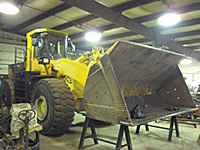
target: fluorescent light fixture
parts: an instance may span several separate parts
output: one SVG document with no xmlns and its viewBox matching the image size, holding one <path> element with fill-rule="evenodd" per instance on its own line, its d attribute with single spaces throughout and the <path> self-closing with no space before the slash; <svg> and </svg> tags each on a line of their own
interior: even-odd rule
<svg viewBox="0 0 200 150">
<path fill-rule="evenodd" d="M 90 42 L 96 42 L 100 41 L 101 37 L 101 33 L 97 31 L 90 31 L 86 33 L 85 36 L 86 40 Z"/>
<path fill-rule="evenodd" d="M 180 23 L 180 15 L 179 15 L 175 13 L 168 13 L 158 18 L 158 20 L 157 20 L 160 25 L 165 26 L 171 26 L 177 24 L 179 21 Z"/>
<path fill-rule="evenodd" d="M 189 46 L 187 45 L 189 44 L 185 44 L 181 46 L 186 47 Z"/>
<path fill-rule="evenodd" d="M 0 12 L 6 14 L 13 15 L 18 13 L 19 12 L 19 8 L 13 3 L 9 2 L 4 2 L 0 3 Z"/>
<path fill-rule="evenodd" d="M 192 63 L 192 60 L 190 59 L 184 59 L 180 61 L 180 64 L 184 65 L 188 65 Z"/>
</svg>

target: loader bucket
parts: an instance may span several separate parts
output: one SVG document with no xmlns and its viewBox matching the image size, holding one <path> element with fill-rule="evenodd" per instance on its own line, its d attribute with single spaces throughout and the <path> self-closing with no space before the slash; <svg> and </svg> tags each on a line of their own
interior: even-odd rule
<svg viewBox="0 0 200 150">
<path fill-rule="evenodd" d="M 165 117 L 175 115 L 193 110 L 195 106 L 178 66 L 179 62 L 186 56 L 173 52 L 139 44 L 125 41 L 117 41 L 111 49 L 107 51 L 105 55 L 100 59 L 100 63 L 96 64 L 91 67 L 85 87 L 84 96 L 84 105 L 89 118 L 114 123 L 124 123 L 130 125 L 135 125 L 142 124 Z M 143 114 L 138 117 L 135 116 L 136 109 Z"/>
</svg>

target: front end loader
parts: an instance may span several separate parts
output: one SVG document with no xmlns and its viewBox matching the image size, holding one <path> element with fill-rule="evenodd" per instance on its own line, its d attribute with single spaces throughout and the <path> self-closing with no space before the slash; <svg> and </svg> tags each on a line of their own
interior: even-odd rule
<svg viewBox="0 0 200 150">
<path fill-rule="evenodd" d="M 19 52 L 16 51 L 15 63 L 10 65 L 9 66 L 8 78 L 3 80 L 1 88 L 1 97 L 2 104 L 10 108 L 12 103 L 32 103 L 37 111 L 38 121 L 43 127 L 42 133 L 46 135 L 59 135 L 64 133 L 67 131 L 73 120 L 75 109 L 79 111 L 79 102 L 83 97 L 84 86 L 86 81 L 89 70 L 89 62 L 87 62 L 89 57 L 89 52 L 87 52 L 82 56 L 75 60 L 70 60 L 68 54 L 75 55 L 74 45 L 69 39 L 67 33 L 59 31 L 43 28 L 45 29 L 36 29 L 28 33 L 27 34 L 27 48 L 25 52 L 24 61 L 19 63 L 17 60 Z"/>
<path fill-rule="evenodd" d="M 9 78 L 3 81 L 1 90 L 2 96 L 2 100 L 7 107 L 10 107 L 12 103 L 25 102 L 32 103 L 36 109 L 38 114 L 38 121 L 43 127 L 42 133 L 46 135 L 59 135 L 65 133 L 71 125 L 74 115 L 74 111 L 79 111 L 84 110 L 90 118 L 115 123 L 125 122 L 132 125 L 147 122 L 164 116 L 168 116 L 177 113 L 183 112 L 195 107 L 182 76 L 178 66 L 179 61 L 186 56 L 173 52 L 167 51 L 146 46 L 139 44 L 123 41 L 118 41 L 109 48 L 105 53 L 94 46 L 91 52 L 86 52 L 81 56 L 74 60 L 69 59 L 69 53 L 74 53 L 74 47 L 72 43 L 68 38 L 68 34 L 63 32 L 49 29 L 37 29 L 27 33 L 27 48 L 24 62 L 14 64 L 9 66 Z M 146 116 L 142 119 L 134 119 L 132 112 L 139 106 Z M 175 110 L 173 108 L 180 108 Z"/>
</svg>

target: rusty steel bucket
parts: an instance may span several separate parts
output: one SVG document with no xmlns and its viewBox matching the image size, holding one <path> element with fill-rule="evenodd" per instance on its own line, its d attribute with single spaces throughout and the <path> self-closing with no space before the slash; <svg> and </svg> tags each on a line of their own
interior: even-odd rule
<svg viewBox="0 0 200 150">
<path fill-rule="evenodd" d="M 84 105 L 89 118 L 114 123 L 122 123 L 130 125 L 137 125 L 142 124 L 165 117 L 175 115 L 193 110 L 195 106 L 182 75 L 178 67 L 179 62 L 185 57 L 185 55 L 144 45 L 126 41 L 117 41 L 106 53 L 100 60 L 100 63 L 92 66 L 87 79 L 84 92 Z M 139 117 L 134 117 L 134 113 L 136 113 L 136 109 L 142 115 Z"/>
</svg>

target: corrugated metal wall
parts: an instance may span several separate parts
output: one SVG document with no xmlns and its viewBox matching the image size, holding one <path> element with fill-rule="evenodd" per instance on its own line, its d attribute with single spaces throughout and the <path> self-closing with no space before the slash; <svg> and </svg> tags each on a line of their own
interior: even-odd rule
<svg viewBox="0 0 200 150">
<path fill-rule="evenodd" d="M 6 75 L 8 72 L 8 64 L 13 64 L 15 60 L 15 48 L 18 48 L 17 55 L 17 56 L 24 57 L 24 52 L 18 49 L 24 49 L 24 51 L 26 47 L 24 46 L 14 45 L 8 44 L 4 44 L 0 43 L 0 74 L 2 75 Z M 20 61 L 24 60 L 21 58 L 16 59 L 19 61 Z"/>
</svg>

